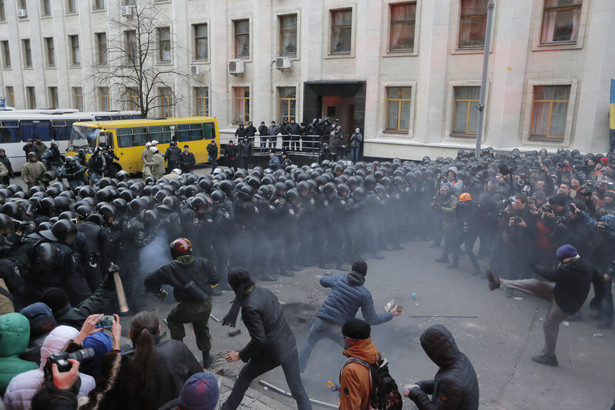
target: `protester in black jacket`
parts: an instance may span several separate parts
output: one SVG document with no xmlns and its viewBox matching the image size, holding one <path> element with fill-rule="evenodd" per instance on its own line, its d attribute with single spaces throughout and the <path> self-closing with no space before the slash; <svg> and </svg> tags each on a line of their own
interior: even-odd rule
<svg viewBox="0 0 615 410">
<path fill-rule="evenodd" d="M 224 153 L 226 161 L 226 163 L 229 168 L 233 168 L 233 171 L 236 172 L 237 170 L 237 162 L 238 150 L 236 146 L 234 145 L 234 141 L 230 139 L 228 144 L 225 148 Z"/>
<path fill-rule="evenodd" d="M 434 363 L 440 367 L 433 380 L 422 380 L 413 385 L 404 386 L 404 396 L 408 397 L 415 403 L 419 410 L 429 409 L 448 410 L 473 410 L 479 408 L 479 386 L 475 371 L 469 359 L 464 353 L 460 352 L 452 335 L 446 327 L 440 324 L 431 326 L 422 333 L 420 341 L 425 352 Z M 431 399 L 427 396 L 431 394 Z"/>
<path fill-rule="evenodd" d="M 235 409 L 239 406 L 244 395 L 252 380 L 260 375 L 281 365 L 293 397 L 296 401 L 299 410 L 311 409 L 311 404 L 302 384 L 299 371 L 298 356 L 295 339 L 285 318 L 282 308 L 276 296 L 267 289 L 255 286 L 248 271 L 242 268 L 232 268 L 228 274 L 228 281 L 235 293 L 235 299 L 230 311 L 223 320 L 223 325 L 228 324 L 234 327 L 241 308 L 242 319 L 251 337 L 250 341 L 241 351 L 227 350 L 226 357 L 227 362 L 234 362 L 240 359 L 246 363 L 241 370 L 230 395 L 222 407 L 223 410 Z"/>
</svg>

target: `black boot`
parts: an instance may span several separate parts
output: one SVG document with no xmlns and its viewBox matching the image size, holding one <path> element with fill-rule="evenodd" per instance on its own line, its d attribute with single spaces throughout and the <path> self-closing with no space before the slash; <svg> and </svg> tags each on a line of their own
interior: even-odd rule
<svg viewBox="0 0 615 410">
<path fill-rule="evenodd" d="M 202 364 L 204 369 L 208 369 L 213 363 L 214 358 L 209 353 L 209 351 L 204 351 L 202 352 L 203 358 L 203 362 Z"/>
</svg>

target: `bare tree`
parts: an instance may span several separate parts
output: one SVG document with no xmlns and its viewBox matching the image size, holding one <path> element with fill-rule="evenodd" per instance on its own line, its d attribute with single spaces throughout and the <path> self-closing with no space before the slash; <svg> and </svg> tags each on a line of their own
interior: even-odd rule
<svg viewBox="0 0 615 410">
<path fill-rule="evenodd" d="M 91 73 L 85 81 L 93 80 L 97 85 L 108 86 L 110 90 L 115 89 L 116 95 L 120 95 L 120 101 L 123 108 L 139 110 L 144 118 L 152 111 L 161 107 L 174 107 L 181 100 L 175 93 L 173 85 L 178 76 L 188 81 L 192 76 L 175 68 L 170 55 L 180 49 L 173 44 L 169 19 L 152 3 L 133 7 L 132 15 L 108 20 L 110 38 L 108 42 L 108 64 L 93 63 Z M 166 94 L 161 94 L 159 90 L 165 90 Z"/>
</svg>

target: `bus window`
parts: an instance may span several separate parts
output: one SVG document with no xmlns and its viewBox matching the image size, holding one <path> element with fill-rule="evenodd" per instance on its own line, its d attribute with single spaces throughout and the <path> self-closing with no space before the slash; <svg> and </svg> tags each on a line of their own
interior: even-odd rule
<svg viewBox="0 0 615 410">
<path fill-rule="evenodd" d="M 0 121 L 0 143 L 4 143 L 19 142 L 20 140 L 19 136 L 18 121 Z"/>
<path fill-rule="evenodd" d="M 163 125 L 165 126 L 152 126 L 148 127 L 148 131 L 150 140 L 155 140 L 161 143 L 170 143 L 172 138 L 171 126 Z"/>
<path fill-rule="evenodd" d="M 61 120 L 52 120 L 53 135 L 53 139 L 60 141 L 69 140 L 72 132 L 72 127 L 73 121 Z"/>
<path fill-rule="evenodd" d="M 144 127 L 136 127 L 132 128 L 117 128 L 118 145 L 119 147 L 142 146 L 147 142 L 147 129 Z"/>
<path fill-rule="evenodd" d="M 75 126 L 71 135 L 71 139 L 69 144 L 69 148 L 76 150 L 80 148 L 95 148 L 96 138 L 96 131 L 98 130 L 92 127 L 79 126 Z"/>
<path fill-rule="evenodd" d="M 101 132 L 98 137 L 98 146 L 101 147 L 113 146 L 112 132 Z"/>
<path fill-rule="evenodd" d="M 22 120 L 19 124 L 22 140 L 26 141 L 30 139 L 34 139 L 39 138 L 43 141 L 51 141 L 51 126 L 50 121 L 46 120 Z"/>
<path fill-rule="evenodd" d="M 111 116 L 95 116 L 95 120 L 98 121 L 107 121 L 112 120 Z"/>
<path fill-rule="evenodd" d="M 204 139 L 211 139 L 215 138 L 215 124 L 213 123 L 204 123 L 203 125 Z"/>
<path fill-rule="evenodd" d="M 194 141 L 203 139 L 202 124 L 197 123 L 195 124 L 181 124 L 177 125 L 177 129 L 176 134 L 177 139 L 182 142 L 190 141 Z"/>
</svg>

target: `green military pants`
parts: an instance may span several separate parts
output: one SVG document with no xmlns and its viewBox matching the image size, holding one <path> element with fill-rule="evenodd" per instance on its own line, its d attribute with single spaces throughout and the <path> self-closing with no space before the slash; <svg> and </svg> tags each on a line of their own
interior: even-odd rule
<svg viewBox="0 0 615 410">
<path fill-rule="evenodd" d="M 197 348 L 203 352 L 209 352 L 211 348 L 210 333 L 209 334 L 208 322 L 212 308 L 212 299 L 210 297 L 205 301 L 200 303 L 188 302 L 182 302 L 171 311 L 167 318 L 168 325 L 172 339 L 181 340 L 185 337 L 184 323 L 192 323 L 196 339 Z"/>
</svg>

